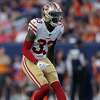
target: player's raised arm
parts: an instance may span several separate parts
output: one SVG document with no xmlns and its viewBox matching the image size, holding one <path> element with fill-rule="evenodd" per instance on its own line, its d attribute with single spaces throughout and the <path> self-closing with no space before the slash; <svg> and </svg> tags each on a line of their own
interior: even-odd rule
<svg viewBox="0 0 100 100">
<path fill-rule="evenodd" d="M 23 46 L 23 50 L 21 51 L 23 51 L 23 55 L 27 58 L 32 62 L 34 63 L 37 62 L 37 59 L 35 58 L 30 50 L 34 42 L 34 40 L 36 36 L 36 27 L 35 29 L 31 23 L 30 21 L 28 29 L 28 33 L 25 39 Z"/>
</svg>

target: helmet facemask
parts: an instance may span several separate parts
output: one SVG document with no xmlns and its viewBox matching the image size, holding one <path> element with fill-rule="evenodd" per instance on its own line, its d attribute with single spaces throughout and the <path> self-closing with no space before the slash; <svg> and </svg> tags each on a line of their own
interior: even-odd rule
<svg viewBox="0 0 100 100">
<path fill-rule="evenodd" d="M 59 21 L 60 22 L 62 18 L 62 12 L 58 12 L 52 11 L 50 12 L 49 13 L 49 19 L 50 17 L 49 23 L 54 27 L 56 27 Z"/>
</svg>

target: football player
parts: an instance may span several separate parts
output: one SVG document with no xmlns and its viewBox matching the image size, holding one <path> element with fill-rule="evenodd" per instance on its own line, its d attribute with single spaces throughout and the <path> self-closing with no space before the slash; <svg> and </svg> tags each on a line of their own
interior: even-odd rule
<svg viewBox="0 0 100 100">
<path fill-rule="evenodd" d="M 50 89 L 49 87 L 51 86 L 57 97 L 57 100 L 66 100 L 66 97 L 60 83 L 58 79 L 58 76 L 54 66 L 54 47 L 57 39 L 59 39 L 63 33 L 64 29 L 63 23 L 61 22 L 62 18 L 62 11 L 60 7 L 57 3 L 53 2 L 51 2 L 45 5 L 44 6 L 42 12 L 43 15 L 42 18 L 37 18 L 30 21 L 28 27 L 28 33 L 24 42 L 23 49 L 23 67 L 22 67 L 26 75 L 39 87 L 37 91 L 33 94 L 33 99 L 31 100 L 43 100 L 43 97 L 48 93 Z"/>
</svg>

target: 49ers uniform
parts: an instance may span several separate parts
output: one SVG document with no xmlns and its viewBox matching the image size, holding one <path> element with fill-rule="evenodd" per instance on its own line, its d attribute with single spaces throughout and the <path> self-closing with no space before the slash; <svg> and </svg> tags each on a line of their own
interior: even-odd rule
<svg viewBox="0 0 100 100">
<path fill-rule="evenodd" d="M 28 26 L 28 30 L 31 30 L 32 31 L 32 35 L 33 33 L 36 37 L 32 46 L 30 50 L 32 54 L 36 59 L 41 60 L 49 64 L 49 66 L 43 70 L 41 70 L 41 69 L 37 67 L 37 65 L 32 62 L 27 58 L 24 55 L 23 58 L 23 65 L 22 67 L 27 76 L 40 87 L 45 84 L 46 84 L 50 83 L 49 84 L 53 83 L 53 82 L 58 80 L 57 72 L 56 71 L 54 66 L 48 58 L 47 55 L 49 46 L 53 44 L 54 41 L 60 38 L 63 33 L 64 29 L 64 27 L 62 23 L 60 21 L 58 24 L 54 29 L 52 32 L 49 32 L 47 28 L 43 19 L 41 17 L 40 19 L 38 18 L 31 20 Z"/>
<path fill-rule="evenodd" d="M 47 52 L 48 52 L 48 48 L 49 44 L 53 43 L 53 41 L 56 41 L 54 40 L 59 39 L 63 32 L 64 28 L 62 24 L 60 22 L 56 28 L 55 26 L 55 29 L 51 32 L 49 32 L 43 20 L 44 19 L 37 19 L 39 18 L 31 20 L 31 23 L 30 21 L 28 29 L 32 30 L 34 32 L 32 33 L 36 35 L 36 38 L 32 47 L 31 50 L 33 54 L 36 58 L 41 59 L 46 58 Z"/>
</svg>

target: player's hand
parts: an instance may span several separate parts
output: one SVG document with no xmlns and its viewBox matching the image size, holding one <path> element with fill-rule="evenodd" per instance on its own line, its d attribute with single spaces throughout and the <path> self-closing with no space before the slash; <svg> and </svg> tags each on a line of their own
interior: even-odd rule
<svg viewBox="0 0 100 100">
<path fill-rule="evenodd" d="M 50 64 L 46 64 L 48 63 L 42 61 L 38 61 L 37 64 L 38 67 L 42 70 L 43 70 Z"/>
</svg>

